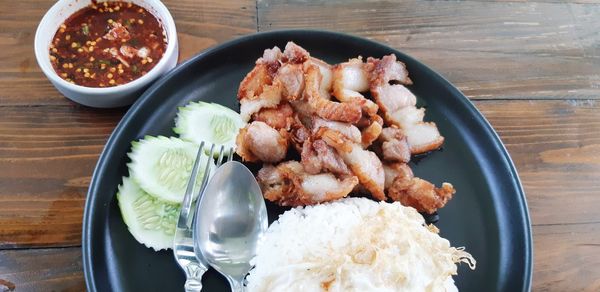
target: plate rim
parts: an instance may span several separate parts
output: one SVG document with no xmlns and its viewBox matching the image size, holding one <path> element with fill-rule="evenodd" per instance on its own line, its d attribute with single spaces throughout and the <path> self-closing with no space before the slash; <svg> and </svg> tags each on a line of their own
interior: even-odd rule
<svg viewBox="0 0 600 292">
<path fill-rule="evenodd" d="M 93 211 L 98 191 L 98 183 L 109 166 L 107 157 L 114 151 L 118 136 L 131 121 L 131 118 L 163 84 L 179 73 L 200 60 L 226 48 L 246 42 L 258 37 L 267 37 L 273 35 L 298 33 L 317 34 L 340 38 L 350 39 L 354 41 L 367 43 L 384 47 L 392 52 L 412 61 L 420 63 L 428 75 L 433 76 L 454 94 L 460 97 L 458 101 L 476 118 L 477 122 L 483 125 L 486 133 L 492 138 L 493 142 L 498 148 L 511 175 L 511 179 L 518 193 L 518 210 L 523 220 L 525 233 L 524 264 L 524 276 L 523 291 L 530 291 L 532 283 L 533 256 L 532 231 L 529 209 L 524 190 L 516 168 L 512 159 L 504 144 L 487 119 L 463 93 L 443 76 L 423 62 L 416 59 L 391 46 L 369 39 L 350 34 L 325 30 L 309 29 L 281 29 L 244 35 L 206 49 L 198 53 L 180 64 L 153 83 L 136 101 L 127 111 L 112 131 L 99 157 L 94 169 L 86 197 L 84 208 L 82 228 L 82 258 L 84 275 L 87 291 L 97 291 L 91 257 L 92 253 L 90 245 L 91 237 L 91 228 Z"/>
</svg>

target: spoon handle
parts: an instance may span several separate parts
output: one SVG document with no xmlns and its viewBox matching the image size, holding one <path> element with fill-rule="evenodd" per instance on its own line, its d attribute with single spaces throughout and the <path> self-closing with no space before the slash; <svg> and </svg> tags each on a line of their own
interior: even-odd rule
<svg viewBox="0 0 600 292">
<path fill-rule="evenodd" d="M 245 288 L 243 284 L 243 277 L 241 280 L 235 279 L 231 277 L 227 277 L 228 281 L 229 281 L 232 292 L 242 292 L 246 289 Z"/>
<path fill-rule="evenodd" d="M 185 292 L 200 292 L 202 289 L 202 282 L 201 282 L 203 274 L 205 273 L 207 269 L 195 263 L 189 263 L 185 269 L 186 277 L 186 281 L 184 285 Z"/>
</svg>

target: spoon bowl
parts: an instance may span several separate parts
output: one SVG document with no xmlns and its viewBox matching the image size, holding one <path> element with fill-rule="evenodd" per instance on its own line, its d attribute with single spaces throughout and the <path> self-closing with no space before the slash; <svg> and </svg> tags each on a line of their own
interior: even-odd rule
<svg viewBox="0 0 600 292">
<path fill-rule="evenodd" d="M 233 291 L 241 291 L 244 279 L 251 268 L 250 261 L 256 254 L 257 246 L 259 241 L 268 228 L 267 212 L 260 188 L 252 173 L 243 164 L 231 160 L 217 169 L 204 191 L 197 209 L 194 237 L 196 254 L 201 254 L 213 268 L 222 274 L 228 279 Z"/>
</svg>

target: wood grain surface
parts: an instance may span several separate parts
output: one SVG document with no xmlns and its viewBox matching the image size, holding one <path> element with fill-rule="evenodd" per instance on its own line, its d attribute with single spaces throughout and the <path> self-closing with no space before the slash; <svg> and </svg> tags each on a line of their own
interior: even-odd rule
<svg viewBox="0 0 600 292">
<path fill-rule="evenodd" d="M 259 1 L 259 31 L 289 28 L 307 28 L 324 29 L 355 34 L 386 43 L 424 62 L 453 82 L 465 95 L 475 99 L 542 99 L 557 98 L 580 99 L 600 98 L 600 41 L 598 16 L 600 12 L 600 6 L 559 3 L 447 1 L 371 1 L 324 0 L 312 1 Z"/>
<path fill-rule="evenodd" d="M 51 248 L 53 249 L 0 250 L 0 291 L 38 291 L 42 292 L 55 291 L 80 291 L 84 290 L 85 284 L 82 271 L 82 257 L 80 248 Z"/>
<path fill-rule="evenodd" d="M 257 1 L 221 1 L 169 0 L 164 2 L 175 18 L 180 46 L 180 61 L 205 49 L 233 38 L 258 31 L 293 28 L 312 28 L 346 32 L 386 43 L 409 54 L 435 69 L 456 85 L 472 100 L 497 131 L 515 162 L 525 189 L 533 225 L 534 239 L 534 264 L 533 291 L 600 291 L 600 154 L 600 6 L 600 0 L 493 1 Z M 71 102 L 58 93 L 41 72 L 33 54 L 33 39 L 37 23 L 54 1 L 42 0 L 0 1 L 0 291 L 80 291 L 85 288 L 81 262 L 81 221 L 85 196 L 93 168 L 106 140 L 126 109 L 100 110 L 83 107 Z"/>
<path fill-rule="evenodd" d="M 11 106 L 0 106 L 0 186 L 0 248 L 81 245 L 81 225 L 86 193 L 96 161 L 108 137 L 125 110 L 100 110 L 81 107 L 47 105 L 33 107 Z"/>
</svg>

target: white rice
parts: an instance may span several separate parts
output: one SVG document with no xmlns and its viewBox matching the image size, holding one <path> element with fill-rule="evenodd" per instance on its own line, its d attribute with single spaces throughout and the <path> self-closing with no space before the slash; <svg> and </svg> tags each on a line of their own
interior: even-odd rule
<svg viewBox="0 0 600 292">
<path fill-rule="evenodd" d="M 347 198 L 336 202 L 289 210 L 270 226 L 266 235 L 260 243 L 257 255 L 251 263 L 256 266 L 247 277 L 248 291 L 430 291 L 457 291 L 451 276 L 456 274 L 456 263 L 460 261 L 467 262 L 473 269 L 475 262 L 470 255 L 459 248 L 453 248 L 446 239 L 442 238 L 425 225 L 423 217 L 413 208 L 405 207 L 398 203 L 377 202 L 364 198 Z"/>
</svg>

